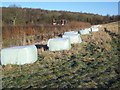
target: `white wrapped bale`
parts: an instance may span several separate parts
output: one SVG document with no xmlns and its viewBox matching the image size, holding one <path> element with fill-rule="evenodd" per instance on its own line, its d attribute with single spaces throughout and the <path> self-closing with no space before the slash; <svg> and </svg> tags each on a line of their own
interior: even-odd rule
<svg viewBox="0 0 120 90">
<path fill-rule="evenodd" d="M 97 28 L 102 27 L 102 25 L 94 25 L 90 28 Z"/>
<path fill-rule="evenodd" d="M 96 25 L 97 28 L 102 26 L 100 25 Z"/>
<path fill-rule="evenodd" d="M 49 47 L 49 51 L 56 51 L 69 50 L 71 47 L 70 40 L 65 38 L 51 38 L 53 39 L 49 39 L 47 45 Z"/>
<path fill-rule="evenodd" d="M 92 27 L 92 32 L 96 32 L 100 30 L 96 27 Z"/>
<path fill-rule="evenodd" d="M 102 25 L 99 25 L 99 27 L 102 27 Z"/>
<path fill-rule="evenodd" d="M 2 65 L 13 64 L 20 65 L 34 63 L 36 60 L 37 62 L 37 49 L 35 45 L 31 45 L 27 46 L 19 46 L 8 48 L 2 49 L 1 52 L 1 63 Z"/>
<path fill-rule="evenodd" d="M 81 30 L 79 31 L 81 35 L 85 35 L 90 33 L 90 29 L 83 29 L 85 30 Z"/>
<path fill-rule="evenodd" d="M 87 28 L 87 29 L 89 32 L 89 33 L 93 30 L 91 28 Z"/>
<path fill-rule="evenodd" d="M 90 27 L 92 28 L 96 28 L 98 26 L 94 25 L 92 26 Z"/>
<path fill-rule="evenodd" d="M 82 40 L 80 36 L 80 34 L 66 34 L 61 37 L 66 38 L 68 38 L 69 39 L 71 44 L 80 43 L 82 42 Z"/>
<path fill-rule="evenodd" d="M 64 32 L 64 34 L 78 34 L 78 32 L 76 31 L 70 31 L 68 32 Z"/>
</svg>

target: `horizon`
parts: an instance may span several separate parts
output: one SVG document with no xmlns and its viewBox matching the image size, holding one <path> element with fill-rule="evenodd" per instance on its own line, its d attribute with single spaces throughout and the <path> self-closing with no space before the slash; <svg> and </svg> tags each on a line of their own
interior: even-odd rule
<svg viewBox="0 0 120 90">
<path fill-rule="evenodd" d="M 112 16 L 113 15 L 118 15 L 118 3 L 116 2 L 2 2 L 1 7 L 9 7 L 10 5 L 14 5 L 18 6 L 22 8 L 26 8 L 39 9 L 54 11 L 63 11 L 74 12 L 85 13 L 96 14 L 104 16 L 108 15 Z"/>
</svg>

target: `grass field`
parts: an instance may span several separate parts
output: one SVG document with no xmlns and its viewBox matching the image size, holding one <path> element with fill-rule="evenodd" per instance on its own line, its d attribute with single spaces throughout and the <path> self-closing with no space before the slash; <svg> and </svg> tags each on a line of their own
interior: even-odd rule
<svg viewBox="0 0 120 90">
<path fill-rule="evenodd" d="M 119 52 L 120 48 L 118 46 L 120 45 L 118 45 L 120 41 L 119 40 L 120 34 L 119 36 L 118 30 L 117 23 L 109 23 L 111 24 L 106 24 L 101 27 L 99 32 L 95 32 L 88 35 L 81 36 L 84 42 L 80 44 L 78 44 L 72 45 L 72 49 L 68 51 L 64 51 L 56 52 L 45 51 L 41 53 L 39 53 L 39 56 L 38 61 L 33 64 L 29 65 L 18 66 L 16 65 L 8 65 L 2 68 L 3 77 L 2 79 L 3 83 L 2 81 L 3 88 L 14 88 L 29 89 L 27 90 L 34 88 L 63 88 L 61 89 L 70 88 L 114 88 L 119 89 L 120 87 L 120 71 L 118 67 L 119 63 Z"/>
</svg>

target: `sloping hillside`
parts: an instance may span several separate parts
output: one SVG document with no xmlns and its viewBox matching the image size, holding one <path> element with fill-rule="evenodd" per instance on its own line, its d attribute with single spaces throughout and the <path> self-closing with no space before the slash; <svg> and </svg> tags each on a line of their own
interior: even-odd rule
<svg viewBox="0 0 120 90">
<path fill-rule="evenodd" d="M 26 26 L 4 26 L 2 27 L 3 43 L 3 48 L 8 47 L 15 46 L 26 45 L 30 45 L 36 43 L 41 43 L 42 45 L 42 42 L 47 41 L 49 38 L 56 37 L 65 32 L 66 31 L 75 30 L 77 31 L 81 29 L 86 28 L 91 26 L 90 23 L 82 22 L 77 22 L 73 21 L 68 24 L 63 26 L 59 25 L 61 26 L 57 25 L 59 26 L 48 25 L 36 26 L 37 25 L 28 26 L 24 25 Z"/>
<path fill-rule="evenodd" d="M 58 22 L 63 19 L 67 21 L 67 23 L 71 22 L 72 21 L 76 21 L 87 22 L 93 24 L 98 24 L 111 22 L 116 21 L 118 20 L 118 16 L 104 16 L 96 14 L 86 13 L 75 12 L 61 11 L 53 11 L 38 9 L 25 8 L 13 7 L 2 7 L 2 22 L 4 26 L 13 25 L 21 26 L 26 25 L 35 25 L 48 24 L 52 24 L 52 20 L 54 19 Z"/>
<path fill-rule="evenodd" d="M 39 53 L 39 57 L 38 61 L 33 64 L 29 65 L 18 66 L 14 65 L 9 65 L 5 67 L 4 66 L 2 70 L 4 75 L 3 75 L 2 81 L 3 79 L 3 88 L 19 88 L 23 89 L 42 88 L 89 88 L 112 88 L 119 89 L 120 82 L 120 71 L 118 67 L 119 61 L 119 52 L 120 48 L 118 46 L 119 42 L 120 43 L 119 39 L 120 35 L 118 33 L 117 23 L 111 23 L 109 24 L 105 24 L 101 27 L 99 32 L 91 33 L 90 35 L 86 35 L 82 36 L 83 41 L 87 41 L 80 44 L 77 44 L 73 45 L 71 50 L 69 51 L 54 52 L 46 51 Z"/>
<path fill-rule="evenodd" d="M 26 8 L 22 8 L 15 6 L 17 7 L 2 7 L 2 26 L 3 44 L 3 48 L 7 47 L 25 45 L 29 45 L 35 43 L 39 43 L 43 42 L 49 38 L 58 36 L 62 33 L 66 31 L 73 30 L 78 30 L 83 29 L 89 27 L 93 24 L 101 24 L 116 21 L 118 21 L 118 16 L 108 16 L 110 15 L 104 16 L 96 14 L 86 13 L 77 12 L 61 11 L 53 11 L 38 9 Z M 63 25 L 62 26 L 61 21 L 65 21 L 65 24 Z M 53 25 L 53 22 L 55 22 L 55 25 Z M 42 42 L 39 42 L 40 41 Z"/>
</svg>

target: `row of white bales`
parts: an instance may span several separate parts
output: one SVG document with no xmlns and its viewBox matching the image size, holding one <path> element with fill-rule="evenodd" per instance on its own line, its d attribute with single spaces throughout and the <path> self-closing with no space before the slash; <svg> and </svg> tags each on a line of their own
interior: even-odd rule
<svg viewBox="0 0 120 90">
<path fill-rule="evenodd" d="M 38 56 L 38 54 L 37 49 L 35 45 L 29 45 L 25 46 L 19 46 L 7 48 L 2 49 L 1 52 L 1 61 L 0 59 L 1 65 L 13 64 L 20 65 L 34 63 L 36 60 L 37 62 Z M 64 35 L 63 33 L 62 38 L 58 37 L 60 38 L 53 38 L 48 40 L 47 45 L 49 47 L 49 51 L 55 51 L 70 50 L 71 48 L 71 44 L 81 43 L 82 41 L 81 37 L 79 36 L 81 35 L 90 34 L 90 32 L 95 32 L 99 31 L 99 28 L 97 28 L 102 26 L 100 25 L 95 25 L 90 28 L 88 28 L 78 31 L 79 32 L 75 31 L 64 32 Z"/>
</svg>

